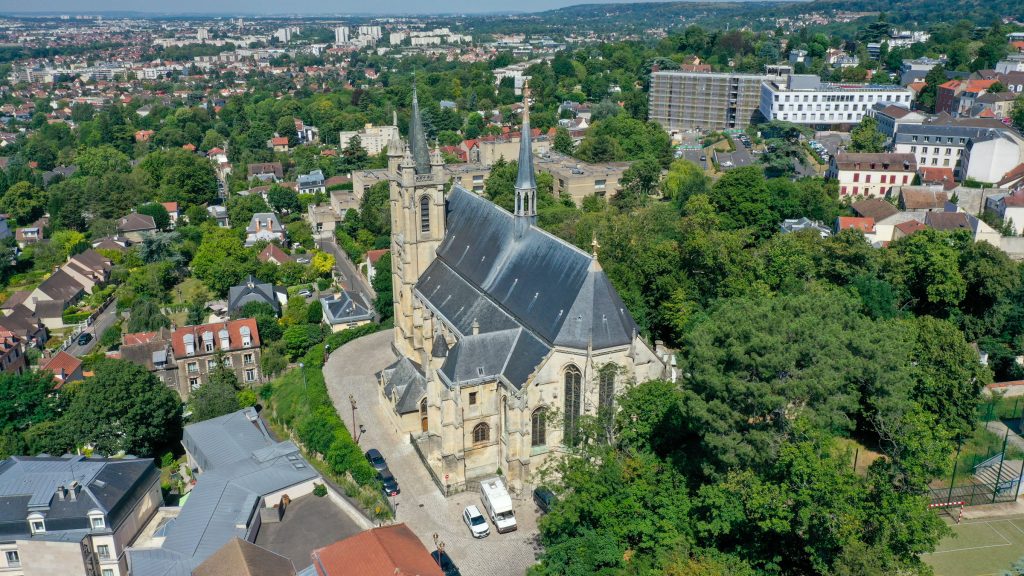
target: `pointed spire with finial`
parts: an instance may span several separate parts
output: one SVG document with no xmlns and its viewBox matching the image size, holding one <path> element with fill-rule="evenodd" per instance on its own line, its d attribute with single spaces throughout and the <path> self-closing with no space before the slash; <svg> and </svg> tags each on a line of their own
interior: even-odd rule
<svg viewBox="0 0 1024 576">
<path fill-rule="evenodd" d="M 412 117 L 410 122 L 409 137 L 409 144 L 415 164 L 417 174 L 425 174 L 430 172 L 430 154 L 419 108 L 417 90 L 414 78 L 412 112 Z"/>
<path fill-rule="evenodd" d="M 536 215 L 536 184 L 534 175 L 531 143 L 532 137 L 529 119 L 529 102 L 530 92 L 528 83 L 523 86 L 523 107 L 517 179 L 515 185 L 515 216 L 525 218 L 532 222 Z"/>
<path fill-rule="evenodd" d="M 438 139 L 435 139 L 435 143 L 434 147 L 431 152 L 431 166 L 444 166 L 444 161 Z"/>
</svg>

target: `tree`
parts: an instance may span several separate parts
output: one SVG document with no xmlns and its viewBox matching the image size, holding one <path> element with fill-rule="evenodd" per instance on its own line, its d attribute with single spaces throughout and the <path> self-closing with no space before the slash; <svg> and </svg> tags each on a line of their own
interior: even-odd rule
<svg viewBox="0 0 1024 576">
<path fill-rule="evenodd" d="M 556 129 L 556 133 L 552 145 L 553 149 L 556 151 L 566 155 L 572 155 L 575 147 L 571 136 L 567 129 L 561 126 Z"/>
<path fill-rule="evenodd" d="M 221 228 L 208 228 L 204 233 L 200 244 L 192 261 L 192 273 L 217 294 L 226 294 L 230 287 L 236 285 L 247 275 L 255 271 L 258 262 L 253 251 L 245 248 L 243 242 L 233 230 Z"/>
<path fill-rule="evenodd" d="M 779 220 L 772 205 L 772 198 L 761 169 L 757 166 L 745 166 L 728 171 L 712 186 L 710 198 L 723 214 L 724 218 L 723 223 L 726 228 L 751 228 L 758 237 L 765 238 L 774 233 Z"/>
<path fill-rule="evenodd" d="M 858 125 L 851 132 L 851 141 L 848 149 L 852 152 L 875 153 L 883 152 L 885 148 L 886 136 L 878 130 L 878 121 L 873 117 L 865 116 Z"/>
<path fill-rule="evenodd" d="M 163 314 L 159 305 L 149 298 L 138 298 L 131 307 L 129 319 L 126 326 L 126 330 L 130 333 L 155 331 L 161 328 L 169 328 L 171 323 L 169 318 Z"/>
<path fill-rule="evenodd" d="M 325 252 L 315 251 L 310 262 L 310 269 L 319 277 L 325 278 L 330 276 L 334 269 L 335 265 L 335 258 L 332 254 Z"/>
<path fill-rule="evenodd" d="M 5 435 L 14 430 L 22 430 L 31 425 L 55 419 L 59 414 L 62 402 L 59 396 L 53 393 L 54 382 L 51 373 L 45 371 L 39 372 L 28 371 L 22 374 L 16 374 L 8 372 L 0 372 L 0 431 Z"/>
<path fill-rule="evenodd" d="M 271 208 L 278 212 L 290 213 L 299 211 L 301 208 L 296 191 L 273 183 L 267 193 L 267 200 Z"/>
<path fill-rule="evenodd" d="M 900 239 L 892 244 L 892 249 L 899 258 L 899 265 L 891 272 L 895 281 L 905 287 L 913 301 L 914 309 L 920 313 L 944 318 L 949 316 L 958 306 L 966 294 L 967 285 L 960 271 L 957 251 L 951 242 L 951 234 L 932 229 L 928 229 Z"/>
<path fill-rule="evenodd" d="M 290 356 L 295 360 L 304 354 L 313 346 L 323 341 L 324 334 L 320 325 L 303 323 L 290 326 L 285 329 L 282 339 Z"/>
<path fill-rule="evenodd" d="M 353 136 L 342 151 L 342 165 L 341 170 L 348 171 L 365 167 L 369 159 L 368 153 L 362 145 L 359 136 Z"/>
<path fill-rule="evenodd" d="M 939 85 L 947 81 L 947 76 L 946 69 L 941 65 L 937 65 L 926 73 L 925 81 L 926 85 L 921 91 L 918 97 L 917 102 L 918 106 L 926 111 L 937 112 L 935 109 L 937 98 L 937 89 Z"/>
<path fill-rule="evenodd" d="M 144 263 L 153 263 L 165 261 L 176 264 L 182 259 L 175 246 L 180 236 L 174 232 L 155 232 L 157 233 L 146 234 L 139 246 L 139 255 Z"/>
<path fill-rule="evenodd" d="M 218 367 L 209 373 L 207 381 L 191 392 L 188 404 L 192 414 L 190 418 L 190 422 L 199 422 L 237 411 L 240 407 L 237 395 L 240 385 L 234 372 L 224 366 L 222 360 L 218 359 Z"/>
<path fill-rule="evenodd" d="M 681 208 L 689 198 L 696 194 L 707 194 L 710 189 L 710 180 L 698 164 L 685 160 L 677 160 L 672 163 L 661 185 L 662 194 L 668 199 L 674 200 Z"/>
<path fill-rule="evenodd" d="M 642 158 L 634 163 L 623 172 L 621 179 L 622 190 L 612 201 L 621 208 L 630 208 L 644 205 L 653 191 L 660 177 L 661 168 L 657 161 L 651 158 Z"/>
<path fill-rule="evenodd" d="M 389 236 L 391 231 L 391 213 L 389 184 L 385 179 L 371 186 L 363 195 L 360 201 L 359 213 L 361 225 L 376 236 Z"/>
<path fill-rule="evenodd" d="M 247 195 L 235 195 L 230 198 L 227 203 L 228 215 L 233 228 L 242 229 L 246 228 L 251 222 L 253 214 L 269 212 L 270 210 L 262 196 L 258 194 L 251 194 Z"/>
<path fill-rule="evenodd" d="M 374 267 L 375 273 L 371 283 L 376 296 L 374 303 L 374 307 L 380 316 L 381 322 L 385 321 L 393 316 L 393 281 L 391 267 L 391 254 L 389 252 L 381 256 Z"/>
<path fill-rule="evenodd" d="M 180 440 L 182 430 L 180 402 L 176 394 L 143 366 L 122 360 L 102 359 L 95 365 L 94 376 L 81 383 L 65 418 L 75 435 L 75 442 L 79 444 L 92 444 L 99 453 L 112 455 L 122 452 L 146 457 L 157 456 Z"/>
<path fill-rule="evenodd" d="M 154 202 L 144 204 L 138 208 L 138 213 L 140 214 L 152 216 L 156 227 L 160 230 L 166 230 L 170 224 L 170 217 L 168 211 L 162 204 Z"/>
<path fill-rule="evenodd" d="M 42 190 L 28 182 L 22 181 L 11 186 L 0 198 L 0 212 L 6 213 L 19 225 L 25 226 L 35 221 L 43 214 L 46 204 L 46 193 Z"/>
<path fill-rule="evenodd" d="M 75 162 L 79 168 L 78 173 L 83 176 L 101 177 L 107 174 L 115 172 L 126 173 L 130 171 L 131 167 L 130 158 L 124 153 L 110 145 L 102 145 L 104 146 L 83 148 L 76 153 Z"/>
</svg>

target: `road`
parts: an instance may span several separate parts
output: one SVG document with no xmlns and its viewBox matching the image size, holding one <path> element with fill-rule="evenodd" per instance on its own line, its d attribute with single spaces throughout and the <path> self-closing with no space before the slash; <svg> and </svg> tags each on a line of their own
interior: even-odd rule
<svg viewBox="0 0 1024 576">
<path fill-rule="evenodd" d="M 395 356 L 390 347 L 393 331 L 386 330 L 352 341 L 332 353 L 323 371 L 330 396 L 339 415 L 352 430 L 366 429 L 357 435 L 361 450 L 376 448 L 383 453 L 402 490 L 393 500 L 397 505 L 396 521 L 405 523 L 430 551 L 434 550 L 433 533 L 445 544 L 445 551 L 465 576 L 522 576 L 536 561 L 538 550 L 537 510 L 531 499 L 513 496 L 518 531 L 500 535 L 492 528 L 491 536 L 478 540 L 473 539 L 461 518 L 462 511 L 469 504 L 482 505 L 479 492 L 463 492 L 446 498 L 434 484 L 410 442 L 408 434 L 402 434 L 395 430 L 383 411 L 391 408 L 381 404 L 375 373 L 394 362 Z M 357 407 L 354 416 L 349 399 L 350 395 L 356 400 Z M 355 427 L 350 424 L 354 417 Z"/>
<path fill-rule="evenodd" d="M 354 298 L 357 294 L 366 303 L 372 305 L 375 298 L 375 294 L 372 288 L 346 253 L 337 246 L 335 239 L 328 234 L 321 234 L 316 240 L 321 249 L 335 255 L 337 273 L 342 280 L 342 285 Z"/>
<path fill-rule="evenodd" d="M 66 352 L 76 357 L 81 357 L 91 352 L 97 345 L 99 338 L 107 328 L 111 327 L 117 321 L 117 302 L 113 302 L 94 320 L 93 324 L 85 330 L 94 336 L 88 343 L 83 346 L 74 343 L 66 349 Z"/>
</svg>

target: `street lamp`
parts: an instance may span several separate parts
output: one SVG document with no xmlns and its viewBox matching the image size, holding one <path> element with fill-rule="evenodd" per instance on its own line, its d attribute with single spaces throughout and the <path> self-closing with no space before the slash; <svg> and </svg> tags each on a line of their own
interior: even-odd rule
<svg viewBox="0 0 1024 576">
<path fill-rule="evenodd" d="M 330 349 L 330 345 L 328 342 L 324 347 L 324 364 L 326 365 L 327 362 L 329 358 Z"/>
<path fill-rule="evenodd" d="M 355 419 L 355 412 L 357 408 L 357 404 L 356 400 L 352 394 L 349 394 L 348 398 L 351 406 L 352 414 L 352 427 L 351 429 L 356 442 L 358 444 L 360 439 L 360 435 L 356 426 Z"/>
<path fill-rule="evenodd" d="M 437 553 L 437 558 L 436 558 L 439 568 L 441 563 L 440 556 L 440 551 L 443 544 L 439 542 L 439 534 L 435 532 L 432 536 L 435 545 L 435 549 Z"/>
</svg>

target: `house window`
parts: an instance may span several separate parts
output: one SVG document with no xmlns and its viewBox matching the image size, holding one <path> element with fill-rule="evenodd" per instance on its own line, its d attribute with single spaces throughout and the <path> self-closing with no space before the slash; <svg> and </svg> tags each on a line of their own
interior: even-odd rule
<svg viewBox="0 0 1024 576">
<path fill-rule="evenodd" d="M 489 428 L 488 424 L 484 423 L 478 423 L 473 429 L 473 443 L 481 443 L 489 441 Z"/>
<path fill-rule="evenodd" d="M 200 380 L 196 377 L 192 377 L 194 378 L 189 378 L 189 384 L 191 389 L 194 390 L 198 389 L 200 385 Z"/>
<path fill-rule="evenodd" d="M 208 360 L 207 363 L 207 367 L 208 371 L 210 371 L 214 370 L 217 366 L 217 364 L 216 360 Z"/>
<path fill-rule="evenodd" d="M 564 371 L 564 423 L 565 443 L 569 444 L 573 443 L 577 427 L 581 404 L 581 389 L 582 375 L 580 371 L 577 367 L 571 365 Z"/>
<path fill-rule="evenodd" d="M 103 569 L 102 572 L 102 576 L 114 576 L 114 574 L 113 569 Z"/>
<path fill-rule="evenodd" d="M 100 560 L 110 560 L 110 551 L 108 545 L 97 545 L 97 553 Z"/>
<path fill-rule="evenodd" d="M 853 175 L 853 182 L 859 182 L 860 180 L 860 174 L 859 172 L 855 172 Z"/>
<path fill-rule="evenodd" d="M 45 522 L 42 518 L 35 518 L 29 520 L 31 533 L 34 534 L 46 533 Z"/>
<path fill-rule="evenodd" d="M 198 366 L 197 362 L 189 362 L 187 365 L 187 369 L 188 373 L 198 373 Z"/>
<path fill-rule="evenodd" d="M 256 380 L 255 373 L 255 369 L 249 368 L 251 369 L 246 369 L 245 374 L 245 380 L 248 382 L 252 382 Z"/>
<path fill-rule="evenodd" d="M 232 367 L 232 357 L 226 355 L 223 359 L 223 365 L 228 368 Z"/>
<path fill-rule="evenodd" d="M 93 516 L 90 517 L 92 529 L 96 530 L 105 529 L 105 520 L 103 516 Z"/>
<path fill-rule="evenodd" d="M 531 416 L 531 447 L 542 446 L 546 444 L 546 418 L 545 409 L 542 407 L 534 410 Z"/>
<path fill-rule="evenodd" d="M 20 567 L 20 558 L 18 550 L 11 550 L 6 552 L 6 559 L 8 567 Z"/>
<path fill-rule="evenodd" d="M 472 405 L 476 405 L 477 403 L 477 392 L 470 392 L 469 395 L 469 404 Z"/>
<path fill-rule="evenodd" d="M 422 196 L 420 200 L 420 220 L 421 232 L 426 233 L 430 231 L 430 200 L 428 196 Z"/>
<path fill-rule="evenodd" d="M 250 354 L 245 354 L 243 357 L 243 363 L 247 365 L 253 364 L 253 354 L 249 353 Z"/>
</svg>

